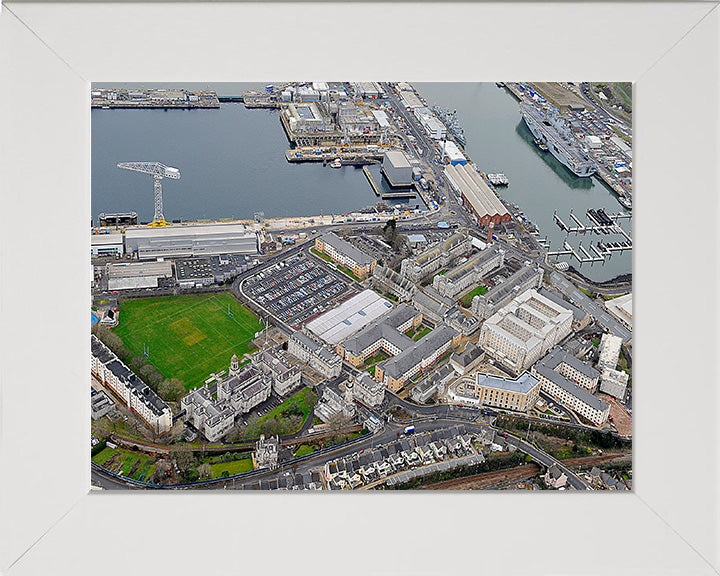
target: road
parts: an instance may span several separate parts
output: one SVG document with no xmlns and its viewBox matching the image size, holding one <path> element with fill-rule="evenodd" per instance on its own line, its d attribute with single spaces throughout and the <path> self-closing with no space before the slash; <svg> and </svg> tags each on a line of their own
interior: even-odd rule
<svg viewBox="0 0 720 576">
<path fill-rule="evenodd" d="M 554 270 L 550 275 L 550 279 L 551 283 L 562 291 L 569 299 L 574 304 L 593 316 L 600 325 L 607 329 L 613 334 L 621 337 L 625 343 L 632 341 L 632 332 L 617 320 L 607 311 L 582 292 L 572 283 L 563 276 Z"/>
</svg>

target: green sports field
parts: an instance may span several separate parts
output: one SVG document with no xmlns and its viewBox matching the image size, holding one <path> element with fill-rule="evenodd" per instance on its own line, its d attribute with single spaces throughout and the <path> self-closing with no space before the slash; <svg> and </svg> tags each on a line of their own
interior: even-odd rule
<svg viewBox="0 0 720 576">
<path fill-rule="evenodd" d="M 176 377 L 183 381 L 188 389 L 202 385 L 211 373 L 229 369 L 231 354 L 237 354 L 241 361 L 256 333 L 262 329 L 262 325 L 254 314 L 227 294 L 204 294 L 127 300 L 119 306 L 119 325 L 113 330 L 134 354 L 142 354 L 144 345 L 149 347 L 149 361 L 158 368 L 165 378 Z M 228 317 L 228 305 L 234 317 Z"/>
</svg>

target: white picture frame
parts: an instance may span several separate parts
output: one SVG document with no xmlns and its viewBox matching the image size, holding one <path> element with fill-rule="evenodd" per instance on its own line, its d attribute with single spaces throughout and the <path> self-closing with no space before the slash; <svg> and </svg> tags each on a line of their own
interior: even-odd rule
<svg viewBox="0 0 720 576">
<path fill-rule="evenodd" d="M 715 3 L 347 3 L 58 3 L 6 2 L 0 14 L 0 184 L 2 203 L 0 214 L 0 417 L 0 573 L 12 576 L 35 574 L 232 574 L 245 572 L 439 575 L 465 573 L 576 575 L 583 574 L 717 574 L 720 509 L 717 354 L 718 79 L 720 14 Z M 634 485 L 632 493 L 527 493 L 339 494 L 157 492 L 89 493 L 90 457 L 88 304 L 90 279 L 87 254 L 90 217 L 90 82 L 239 81 L 345 79 L 367 80 L 616 80 L 634 83 L 634 280 Z"/>
</svg>

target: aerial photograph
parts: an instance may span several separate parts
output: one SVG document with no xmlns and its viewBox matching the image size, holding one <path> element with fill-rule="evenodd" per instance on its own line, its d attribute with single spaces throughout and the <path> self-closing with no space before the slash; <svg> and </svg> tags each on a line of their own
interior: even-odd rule
<svg viewBox="0 0 720 576">
<path fill-rule="evenodd" d="M 375 81 L 299 82 L 223 83 L 93 83 L 89 97 L 91 109 L 91 482 L 93 490 L 632 490 L 632 251 L 633 247 L 632 84 L 628 82 L 510 82 L 456 83 Z"/>
</svg>

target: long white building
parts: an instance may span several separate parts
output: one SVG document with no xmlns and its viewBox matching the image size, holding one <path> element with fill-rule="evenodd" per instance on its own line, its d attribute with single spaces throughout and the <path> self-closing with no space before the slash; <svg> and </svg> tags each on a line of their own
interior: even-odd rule
<svg viewBox="0 0 720 576">
<path fill-rule="evenodd" d="M 480 334 L 479 343 L 485 351 L 503 365 L 518 374 L 528 368 L 571 332 L 572 322 L 572 312 L 553 302 L 531 289 L 521 294 L 485 321 Z"/>
<path fill-rule="evenodd" d="M 564 375 L 570 373 L 575 374 L 580 371 L 577 366 L 568 371 L 569 365 L 574 357 L 559 349 L 555 349 L 531 369 L 531 374 L 539 380 L 543 391 L 549 395 L 556 401 L 579 414 L 597 426 L 600 426 L 606 422 L 609 415 L 610 405 L 597 398 L 586 388 L 573 382 Z M 596 382 L 599 374 L 587 365 L 588 370 L 593 370 L 594 374 L 588 372 L 589 377 L 593 377 Z"/>
<path fill-rule="evenodd" d="M 130 409 L 137 413 L 156 433 L 162 434 L 172 429 L 172 412 L 165 402 L 131 370 L 106 346 L 95 335 L 91 335 L 91 371 L 102 383 L 112 389 Z"/>
<path fill-rule="evenodd" d="M 230 223 L 226 224 L 192 225 L 179 225 L 151 228 L 128 228 L 125 232 L 125 252 L 135 253 L 139 259 L 154 259 L 162 257 L 170 258 L 227 254 L 256 254 L 258 250 L 256 233 L 243 225 Z"/>
</svg>

